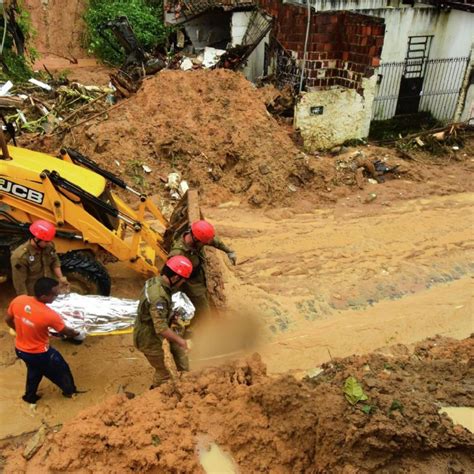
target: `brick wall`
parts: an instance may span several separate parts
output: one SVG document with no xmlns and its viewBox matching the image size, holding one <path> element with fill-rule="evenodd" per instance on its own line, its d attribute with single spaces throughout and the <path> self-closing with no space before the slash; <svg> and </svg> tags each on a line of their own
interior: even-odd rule
<svg viewBox="0 0 474 474">
<path fill-rule="evenodd" d="M 305 68 L 306 86 L 325 89 L 336 85 L 356 89 L 362 94 L 361 83 L 363 77 L 370 77 L 374 72 L 374 68 L 379 66 L 385 31 L 384 19 L 350 12 L 341 11 L 331 12 L 312 13 Z M 281 3 L 279 0 L 259 0 L 259 6 L 275 18 L 275 27 L 273 33 L 280 44 L 298 60 L 303 59 L 304 46 L 307 24 L 307 7 Z"/>
</svg>

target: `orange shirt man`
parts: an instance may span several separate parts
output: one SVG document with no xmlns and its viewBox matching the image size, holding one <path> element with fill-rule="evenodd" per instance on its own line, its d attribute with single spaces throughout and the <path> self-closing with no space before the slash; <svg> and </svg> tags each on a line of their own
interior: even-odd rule
<svg viewBox="0 0 474 474">
<path fill-rule="evenodd" d="M 77 391 L 72 374 L 68 365 L 60 353 L 49 345 L 49 328 L 56 330 L 59 334 L 74 338 L 83 337 L 80 332 L 66 326 L 59 314 L 48 307 L 46 303 L 52 303 L 59 293 L 59 284 L 56 280 L 49 278 L 39 278 L 34 285 L 35 297 L 23 295 L 17 297 L 10 303 L 5 321 L 16 333 L 15 348 L 17 356 L 25 362 L 27 368 L 26 387 L 23 400 L 29 403 L 36 403 L 40 397 L 36 392 L 41 381 L 44 376 L 61 388 L 64 396 L 70 398 Z"/>
</svg>

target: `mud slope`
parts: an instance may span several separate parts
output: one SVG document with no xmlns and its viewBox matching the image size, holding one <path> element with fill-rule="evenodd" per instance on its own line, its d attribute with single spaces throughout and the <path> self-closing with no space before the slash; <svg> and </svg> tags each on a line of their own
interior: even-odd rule
<svg viewBox="0 0 474 474">
<path fill-rule="evenodd" d="M 113 171 L 125 174 L 131 169 L 138 169 L 139 175 L 142 164 L 147 164 L 154 172 L 146 177 L 149 189 L 156 193 L 156 188 L 161 185 L 160 178 L 172 170 L 179 170 L 192 186 L 200 188 L 207 202 L 216 203 L 236 195 L 254 205 L 273 202 L 283 202 L 290 193 L 288 186 L 290 176 L 299 167 L 299 152 L 287 134 L 269 114 L 255 87 L 240 74 L 227 70 L 220 69 L 188 72 L 167 70 L 147 79 L 137 93 L 110 113 L 109 119 L 97 124 L 88 124 L 66 139 L 67 143 L 78 148 Z"/>
<path fill-rule="evenodd" d="M 36 32 L 33 42 L 37 50 L 42 56 L 55 55 L 70 57 L 81 58 L 86 56 L 86 52 L 83 47 L 84 43 L 84 36 L 86 27 L 83 18 L 83 14 L 87 5 L 87 0 L 25 0 L 24 4 L 31 17 L 32 25 Z"/>
<path fill-rule="evenodd" d="M 317 378 L 298 381 L 290 376 L 269 378 L 258 356 L 245 361 L 191 375 L 173 385 L 154 390 L 132 400 L 117 395 L 99 406 L 86 410 L 56 433 L 49 435 L 44 445 L 31 461 L 26 463 L 18 450 L 9 459 L 4 472 L 70 472 L 74 471 L 109 472 L 200 472 L 197 447 L 213 441 L 230 454 L 242 472 L 367 472 L 392 467 L 433 472 L 449 465 L 470 471 L 474 469 L 472 454 L 474 439 L 472 434 L 438 413 L 439 406 L 468 404 L 473 402 L 471 361 L 474 354 L 474 340 L 455 341 L 437 338 L 418 345 L 412 355 L 405 346 L 394 348 L 398 356 L 375 353 L 367 356 L 333 360 Z M 352 407 L 343 396 L 343 383 L 350 375 L 360 380 L 369 400 Z"/>
</svg>

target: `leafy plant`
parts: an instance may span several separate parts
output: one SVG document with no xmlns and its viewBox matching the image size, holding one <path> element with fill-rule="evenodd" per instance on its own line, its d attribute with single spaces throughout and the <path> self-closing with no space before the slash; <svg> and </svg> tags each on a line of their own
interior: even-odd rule
<svg viewBox="0 0 474 474">
<path fill-rule="evenodd" d="M 351 405 L 355 405 L 360 401 L 364 401 L 368 400 L 368 396 L 365 394 L 361 385 L 355 377 L 351 376 L 346 379 L 343 391 L 346 399 Z"/>
<path fill-rule="evenodd" d="M 390 415 L 393 411 L 397 411 L 403 412 L 403 405 L 399 400 L 395 399 L 394 399 L 389 409 L 389 413 Z"/>
<path fill-rule="evenodd" d="M 135 159 L 127 160 L 126 167 L 126 173 L 132 180 L 135 185 L 143 189 L 147 188 L 147 184 L 144 177 L 143 172 L 143 162 Z"/>
<path fill-rule="evenodd" d="M 124 59 L 124 52 L 119 52 L 109 43 L 118 44 L 111 32 L 103 28 L 103 24 L 121 16 L 126 16 L 141 46 L 146 50 L 150 51 L 166 40 L 167 30 L 163 22 L 163 9 L 161 1 L 141 0 L 91 0 L 87 11 L 84 17 L 86 22 L 88 35 L 87 40 L 89 50 L 102 60 L 117 65 L 121 64 Z M 103 37 L 109 38 L 110 42 Z"/>
</svg>

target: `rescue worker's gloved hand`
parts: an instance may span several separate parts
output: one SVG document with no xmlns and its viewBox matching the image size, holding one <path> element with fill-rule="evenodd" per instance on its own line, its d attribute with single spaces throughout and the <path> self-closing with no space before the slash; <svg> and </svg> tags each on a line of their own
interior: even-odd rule
<svg viewBox="0 0 474 474">
<path fill-rule="evenodd" d="M 230 251 L 226 253 L 231 263 L 235 266 L 237 261 L 236 258 L 236 253 L 234 251 Z"/>
</svg>

